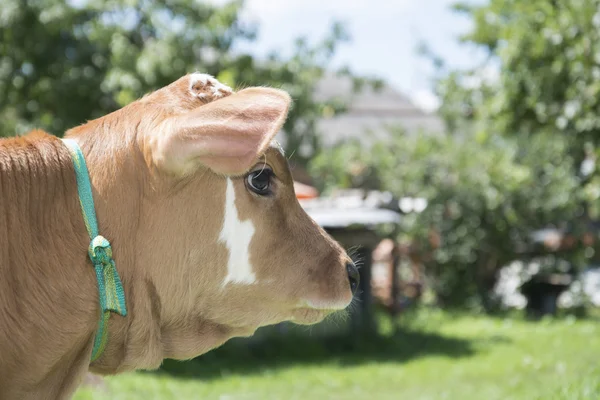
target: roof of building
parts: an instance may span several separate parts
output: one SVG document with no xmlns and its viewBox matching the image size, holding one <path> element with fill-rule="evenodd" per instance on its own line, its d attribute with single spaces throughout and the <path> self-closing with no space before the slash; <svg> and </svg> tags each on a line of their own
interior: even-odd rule
<svg viewBox="0 0 600 400">
<path fill-rule="evenodd" d="M 415 134 L 423 131 L 431 134 L 443 132 L 444 128 L 442 120 L 436 115 L 426 112 L 413 104 L 409 98 L 388 85 L 376 90 L 368 84 L 362 87 L 360 91 L 354 92 L 351 78 L 328 74 L 321 80 L 317 86 L 315 95 L 318 100 L 341 99 L 347 103 L 348 107 L 347 111 L 331 118 L 325 118 L 318 122 L 318 130 L 322 133 L 323 145 L 332 145 L 344 139 L 353 138 L 362 138 L 366 141 L 371 141 L 365 133 L 371 133 L 372 137 L 382 139 L 389 136 L 391 128 L 400 127 L 408 134 Z"/>
</svg>

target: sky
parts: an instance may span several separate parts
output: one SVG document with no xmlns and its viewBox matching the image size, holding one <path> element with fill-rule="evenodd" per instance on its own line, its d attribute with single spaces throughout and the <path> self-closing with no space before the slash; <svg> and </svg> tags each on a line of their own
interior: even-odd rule
<svg viewBox="0 0 600 400">
<path fill-rule="evenodd" d="M 415 104 L 427 110 L 434 110 L 438 102 L 432 90 L 433 70 L 428 61 L 417 54 L 417 47 L 422 40 L 426 43 L 452 67 L 472 67 L 481 55 L 474 49 L 458 42 L 458 37 L 470 29 L 470 21 L 466 17 L 455 13 L 449 8 L 456 0 L 246 0 L 243 19 L 259 23 L 258 40 L 242 47 L 258 56 L 265 55 L 271 50 L 289 51 L 295 38 L 303 36 L 313 43 L 325 36 L 334 20 L 344 22 L 351 36 L 351 42 L 340 47 L 333 63 L 333 67 L 347 65 L 356 73 L 383 78 L 392 86 L 411 98 Z M 471 3 L 482 3 L 483 0 L 470 0 Z M 218 4 L 227 0 L 211 0 Z"/>
</svg>

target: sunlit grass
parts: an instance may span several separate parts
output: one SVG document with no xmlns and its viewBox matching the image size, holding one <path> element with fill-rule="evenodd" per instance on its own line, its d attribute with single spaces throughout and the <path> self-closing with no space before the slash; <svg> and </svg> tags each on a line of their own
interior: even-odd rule
<svg viewBox="0 0 600 400">
<path fill-rule="evenodd" d="M 530 322 L 517 318 L 496 318 L 466 315 L 451 315 L 436 311 L 423 311 L 413 318 L 407 319 L 399 333 L 392 335 L 389 325 L 384 323 L 382 337 L 352 340 L 337 338 L 320 340 L 293 332 L 287 340 L 276 339 L 248 346 L 233 342 L 192 362 L 185 363 L 167 362 L 163 370 L 155 373 L 142 372 L 107 378 L 104 390 L 81 389 L 75 400 L 94 399 L 230 399 L 449 399 L 466 400 L 515 399 L 538 400 L 547 399 L 600 399 L 600 323 L 596 320 L 576 320 L 568 318 Z"/>
</svg>

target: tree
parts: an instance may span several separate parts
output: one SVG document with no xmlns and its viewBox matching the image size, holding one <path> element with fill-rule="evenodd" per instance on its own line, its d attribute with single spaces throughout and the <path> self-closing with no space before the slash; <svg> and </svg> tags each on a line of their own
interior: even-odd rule
<svg viewBox="0 0 600 400">
<path fill-rule="evenodd" d="M 295 101 L 285 127 L 288 149 L 292 151 L 301 146 L 308 146 L 309 152 L 294 159 L 302 164 L 320 146 L 314 124 L 324 111 L 343 111 L 343 104 L 317 101 L 313 98 L 314 88 L 338 46 L 349 38 L 341 25 L 334 24 L 330 34 L 320 43 L 312 47 L 300 38 L 295 44 L 295 52 L 288 60 L 273 54 L 265 60 L 256 61 L 251 55 L 231 51 L 237 42 L 255 39 L 257 27 L 245 24 L 238 18 L 243 1 L 233 1 L 221 7 L 193 0 L 160 1 L 156 0 L 69 1 L 59 0 L 4 0 L 0 10 L 0 135 L 21 134 L 36 126 L 60 136 L 69 128 L 117 109 L 150 91 L 165 85 L 190 72 L 196 71 L 207 72 L 230 86 L 271 85 L 287 90 Z"/>
<path fill-rule="evenodd" d="M 426 262 L 438 299 L 445 305 L 464 305 L 472 300 L 489 307 L 489 295 L 499 268 L 511 261 L 523 257 L 522 250 L 527 248 L 530 234 L 537 229 L 555 226 L 578 233 L 586 207 L 590 216 L 600 215 L 600 177 L 592 173 L 595 165 L 595 148 L 600 142 L 600 57 L 600 0 L 575 0 L 564 2 L 549 0 L 489 0 L 486 4 L 477 6 L 457 5 L 455 9 L 471 17 L 474 27 L 461 40 L 482 50 L 485 56 L 480 64 L 469 70 L 449 70 L 443 61 L 425 46 L 421 50 L 437 65 L 436 90 L 442 101 L 439 113 L 446 121 L 449 133 L 446 137 L 394 135 L 391 142 L 380 143 L 367 152 L 358 144 L 346 144 L 317 159 L 313 169 L 322 186 L 330 186 L 333 181 L 351 185 L 364 185 L 367 176 L 376 177 L 381 189 L 389 190 L 396 195 L 425 197 L 430 204 L 423 213 L 405 218 L 404 235 L 420 245 L 429 257 Z M 583 246 L 574 246 L 568 256 L 575 267 L 582 267 L 591 252 L 585 252 Z M 440 242 L 429 240 L 439 234 Z"/>
<path fill-rule="evenodd" d="M 578 212 L 572 215 L 557 212 L 547 223 L 561 224 L 568 223 L 570 232 L 577 234 L 589 228 L 589 221 L 600 219 L 600 174 L 596 167 L 600 137 L 600 57 L 600 0 L 576 0 L 564 2 L 549 0 L 520 1 L 516 0 L 490 0 L 485 4 L 476 6 L 460 3 L 453 8 L 470 17 L 474 27 L 460 39 L 465 43 L 479 49 L 486 55 L 481 64 L 466 70 L 448 70 L 440 59 L 425 47 L 424 51 L 438 67 L 437 91 L 441 99 L 440 113 L 446 121 L 450 134 L 475 138 L 498 135 L 505 140 L 517 140 L 523 154 L 529 153 L 531 158 L 538 157 L 540 139 L 562 144 L 564 154 L 555 154 L 562 162 L 549 168 L 562 169 L 562 174 L 573 174 L 572 179 L 579 184 L 569 191 Z M 579 244 L 589 248 L 586 254 L 593 254 L 592 247 L 597 245 L 597 239 L 595 244 Z M 495 71 L 494 79 L 485 79 L 488 71 Z M 575 246 L 575 251 L 581 255 L 582 248 Z"/>
<path fill-rule="evenodd" d="M 464 43 L 475 46 L 489 54 L 483 65 L 467 71 L 443 71 L 443 78 L 440 83 L 440 93 L 445 100 L 456 100 L 457 95 L 467 96 L 463 103 L 476 103 L 476 108 L 462 107 L 463 116 L 481 126 L 493 127 L 500 134 L 525 136 L 541 133 L 559 134 L 569 138 L 570 148 L 576 163 L 581 163 L 586 155 L 586 144 L 597 146 L 600 142 L 600 45 L 600 0 L 577 0 L 564 2 L 553 0 L 534 0 L 525 2 L 516 0 L 490 0 L 487 4 L 476 6 L 458 3 L 454 8 L 459 12 L 467 14 L 473 21 L 473 29 L 461 38 Z M 499 71 L 497 81 L 484 83 L 475 89 L 465 84 L 465 78 L 472 77 L 485 66 L 493 67 Z M 442 112 L 456 117 L 460 112 L 448 112 L 461 102 L 443 100 Z"/>
<path fill-rule="evenodd" d="M 340 182 L 352 187 L 364 181 L 363 176 L 377 176 L 380 190 L 388 190 L 397 197 L 425 197 L 429 204 L 422 213 L 407 215 L 403 218 L 401 240 L 408 239 L 419 246 L 439 304 L 450 307 L 476 304 L 492 309 L 491 291 L 496 282 L 496 274 L 501 267 L 522 256 L 521 252 L 531 244 L 530 234 L 535 230 L 572 219 L 580 212 L 576 196 L 579 182 L 571 168 L 572 163 L 567 150 L 568 142 L 560 138 L 550 140 L 542 134 L 527 141 L 527 148 L 513 138 L 505 138 L 495 135 L 473 137 L 456 135 L 442 136 L 425 134 L 410 136 L 396 131 L 390 141 L 378 142 L 368 150 L 357 140 L 323 152 L 312 164 L 314 175 L 323 187 L 339 186 Z M 432 235 L 440 240 L 432 240 Z"/>
</svg>

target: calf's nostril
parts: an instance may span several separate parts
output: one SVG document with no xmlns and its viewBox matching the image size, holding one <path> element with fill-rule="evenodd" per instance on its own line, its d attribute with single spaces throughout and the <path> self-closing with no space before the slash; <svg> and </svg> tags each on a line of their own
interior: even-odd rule
<svg viewBox="0 0 600 400">
<path fill-rule="evenodd" d="M 353 262 L 350 262 L 346 264 L 346 265 L 351 291 L 353 295 L 355 294 L 358 288 L 360 281 L 360 277 L 359 272 L 356 266 Z"/>
</svg>

